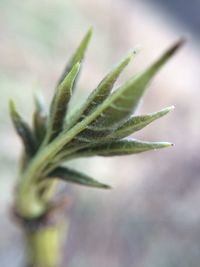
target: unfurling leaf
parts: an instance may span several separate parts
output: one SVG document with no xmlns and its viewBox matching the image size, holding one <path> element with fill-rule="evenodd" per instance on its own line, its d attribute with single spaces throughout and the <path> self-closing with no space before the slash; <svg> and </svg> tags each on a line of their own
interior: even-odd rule
<svg viewBox="0 0 200 267">
<path fill-rule="evenodd" d="M 74 157 L 86 157 L 98 155 L 101 156 L 114 156 L 123 155 L 134 154 L 144 152 L 146 151 L 169 147 L 173 145 L 173 144 L 166 142 L 148 142 L 132 139 L 128 140 L 122 140 L 109 142 L 100 144 L 94 145 L 88 148 L 83 149 L 78 151 L 74 154 Z M 68 158 L 71 159 L 70 155 Z M 73 154 L 72 157 L 73 159 Z"/>
<path fill-rule="evenodd" d="M 47 133 L 46 140 L 45 138 L 46 143 L 47 143 L 55 138 L 62 130 L 68 106 L 68 104 L 72 94 L 72 87 L 80 68 L 80 64 L 76 63 L 75 65 L 62 82 L 59 86 L 55 94 L 51 105 Z"/>
<path fill-rule="evenodd" d="M 84 58 L 85 52 L 87 48 L 89 42 L 92 34 L 92 28 L 88 30 L 88 31 L 81 42 L 79 46 L 70 60 L 67 65 L 60 79 L 58 84 L 61 84 L 74 65 L 79 62 L 81 63 Z"/>
<path fill-rule="evenodd" d="M 51 178 L 57 178 L 67 182 L 71 182 L 74 183 L 91 187 L 101 188 L 106 189 L 110 189 L 110 186 L 108 185 L 103 184 L 84 174 L 64 167 L 58 167 L 48 176 Z"/>
<path fill-rule="evenodd" d="M 29 126 L 17 111 L 14 104 L 13 100 L 10 100 L 9 106 L 11 118 L 15 128 L 22 141 L 24 145 L 25 151 L 27 156 L 31 156 L 30 157 L 34 155 L 36 151 L 36 144 L 35 139 L 31 130 Z"/>
<path fill-rule="evenodd" d="M 33 115 L 33 123 L 34 133 L 37 140 L 39 146 L 41 144 L 44 138 L 46 133 L 47 123 L 47 107 L 42 94 L 37 92 L 35 95 L 34 99 L 35 101 L 35 107 L 36 109 Z"/>
<path fill-rule="evenodd" d="M 120 127 L 115 130 L 112 134 L 107 137 L 109 139 L 120 139 L 128 136 L 134 133 L 135 132 L 140 130 L 152 122 L 162 117 L 174 109 L 174 107 L 172 106 L 163 109 L 157 112 L 150 113 L 146 115 L 134 116 L 132 117 Z"/>
</svg>

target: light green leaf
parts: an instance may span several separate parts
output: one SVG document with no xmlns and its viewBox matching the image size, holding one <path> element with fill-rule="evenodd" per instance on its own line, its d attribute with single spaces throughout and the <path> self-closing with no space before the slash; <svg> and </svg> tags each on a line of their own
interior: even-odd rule
<svg viewBox="0 0 200 267">
<path fill-rule="evenodd" d="M 68 73 L 66 77 L 63 81 L 59 86 L 52 101 L 50 112 L 49 120 L 48 124 L 47 135 L 45 139 L 45 143 L 47 143 L 52 140 L 59 134 L 62 129 L 68 106 L 68 104 L 72 94 L 72 87 L 80 68 L 80 64 L 76 63 L 72 70 Z"/>
<path fill-rule="evenodd" d="M 152 122 L 162 117 L 174 109 L 174 106 L 170 106 L 170 107 L 165 108 L 157 112 L 150 113 L 146 115 L 134 116 L 132 117 L 120 127 L 113 132 L 113 133 L 109 135 L 106 139 L 120 139 L 126 137 L 135 132 L 140 130 Z"/>
<path fill-rule="evenodd" d="M 114 85 L 114 84 L 121 73 L 136 53 L 136 51 L 133 51 L 127 55 L 117 66 L 110 71 L 100 83 L 95 90 L 93 90 L 86 101 L 79 110 L 76 110 L 75 115 L 70 118 L 69 119 L 68 125 L 67 127 L 68 129 L 72 127 L 77 121 L 81 121 L 83 119 L 89 114 L 99 105 L 108 97 Z"/>
<path fill-rule="evenodd" d="M 13 100 L 10 100 L 9 106 L 11 118 L 17 133 L 21 138 L 22 142 L 23 142 L 26 154 L 30 157 L 34 155 L 36 151 L 36 142 L 32 132 L 29 126 L 17 111 Z"/>
<path fill-rule="evenodd" d="M 33 121 L 34 133 L 37 140 L 39 146 L 41 144 L 44 138 L 46 133 L 47 123 L 47 109 L 46 104 L 44 100 L 43 96 L 40 92 L 36 92 L 34 96 L 35 103 L 35 107 L 36 109 L 33 115 Z"/>
<path fill-rule="evenodd" d="M 88 157 L 97 155 L 102 156 L 113 156 L 126 155 L 139 153 L 151 150 L 155 150 L 172 146 L 173 144 L 166 142 L 148 142 L 132 139 L 128 140 L 123 140 L 115 141 L 99 144 L 94 145 L 88 148 L 83 149 L 78 151 L 73 155 L 67 157 L 67 160 L 69 157 L 69 159 L 77 157 Z"/>
<path fill-rule="evenodd" d="M 48 176 L 52 178 L 57 178 L 67 182 L 71 182 L 74 183 L 91 187 L 93 187 L 105 189 L 110 189 L 110 186 L 103 184 L 84 174 L 64 167 L 58 167 Z"/>
<path fill-rule="evenodd" d="M 60 79 L 58 84 L 62 83 L 64 79 L 69 72 L 76 63 L 81 62 L 84 58 L 85 52 L 87 48 L 89 42 L 92 34 L 92 28 L 90 28 L 84 37 L 79 46 L 76 50 L 74 54 L 68 63 Z M 74 89 L 74 86 L 73 87 Z"/>
</svg>

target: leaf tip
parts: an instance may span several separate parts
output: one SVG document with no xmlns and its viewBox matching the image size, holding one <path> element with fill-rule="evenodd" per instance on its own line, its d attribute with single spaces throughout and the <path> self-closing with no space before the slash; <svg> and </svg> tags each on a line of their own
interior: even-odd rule
<svg viewBox="0 0 200 267">
<path fill-rule="evenodd" d="M 15 112 L 15 107 L 14 100 L 11 98 L 9 101 L 9 110 L 11 115 L 13 115 Z"/>
<path fill-rule="evenodd" d="M 169 111 L 173 111 L 175 108 L 175 106 L 173 105 L 169 106 L 168 109 Z"/>
<path fill-rule="evenodd" d="M 132 49 L 130 53 L 129 51 L 127 58 L 128 62 L 130 61 L 136 56 L 137 52 L 138 51 L 133 50 Z"/>
<path fill-rule="evenodd" d="M 174 146 L 174 144 L 169 142 L 160 142 L 160 148 L 165 148 Z"/>
<path fill-rule="evenodd" d="M 187 42 L 187 38 L 184 36 L 180 37 L 177 41 L 178 42 L 175 42 L 175 46 L 174 44 L 175 49 L 179 49 L 181 47 Z"/>
<path fill-rule="evenodd" d="M 136 55 L 137 54 L 142 50 L 142 46 L 140 45 L 136 45 L 132 51 L 133 55 Z"/>
<path fill-rule="evenodd" d="M 174 110 L 175 108 L 176 107 L 172 105 L 172 106 L 167 107 L 161 110 L 160 113 L 160 114 L 164 116 L 165 115 Z"/>
<path fill-rule="evenodd" d="M 111 190 L 113 188 L 109 185 L 104 184 L 103 183 L 102 188 L 105 189 Z"/>
<path fill-rule="evenodd" d="M 138 51 L 134 49 L 130 51 L 122 62 L 121 65 L 121 66 L 125 66 L 128 65 L 131 60 L 136 56 L 137 52 Z"/>
<path fill-rule="evenodd" d="M 131 50 L 128 54 L 127 59 L 129 59 L 129 61 L 132 59 L 140 52 L 141 48 L 139 45 L 137 46 Z"/>
<path fill-rule="evenodd" d="M 91 38 L 93 31 L 93 27 L 91 26 L 86 33 L 84 38 L 83 41 L 84 43 L 85 41 L 85 45 L 86 47 Z"/>
<path fill-rule="evenodd" d="M 90 37 L 88 38 L 90 38 L 93 32 L 93 26 L 90 26 L 88 30 L 86 35 Z"/>
<path fill-rule="evenodd" d="M 169 142 L 153 142 L 152 145 L 152 149 L 155 150 L 159 149 L 166 148 L 174 146 L 174 144 Z"/>
<path fill-rule="evenodd" d="M 186 40 L 186 38 L 184 37 L 182 37 L 176 41 L 169 49 L 166 54 L 168 58 L 169 57 L 170 57 L 174 54 L 185 44 Z"/>
</svg>

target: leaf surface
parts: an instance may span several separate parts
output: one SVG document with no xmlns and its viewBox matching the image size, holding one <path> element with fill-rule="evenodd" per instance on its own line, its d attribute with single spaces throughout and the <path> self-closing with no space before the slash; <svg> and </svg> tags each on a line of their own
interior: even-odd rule
<svg viewBox="0 0 200 267">
<path fill-rule="evenodd" d="M 46 143 L 54 139 L 60 132 L 62 130 L 68 106 L 72 93 L 72 87 L 80 68 L 80 64 L 76 63 L 74 67 L 72 69 L 67 75 L 63 81 L 59 86 L 55 94 L 51 104 L 50 113 L 47 132 Z"/>
<path fill-rule="evenodd" d="M 60 79 L 58 84 L 61 84 L 74 65 L 79 62 L 82 62 L 84 58 L 85 52 L 87 48 L 89 42 L 92 34 L 92 28 L 88 30 L 88 31 L 82 40 L 80 44 L 76 50 L 74 54 L 68 63 Z M 74 90 L 74 85 L 73 88 Z"/>
<path fill-rule="evenodd" d="M 74 183 L 91 187 L 101 188 L 106 189 L 110 189 L 110 186 L 104 184 L 99 182 L 88 176 L 82 173 L 63 167 L 59 167 L 55 169 L 50 175 L 51 178 L 57 178 L 67 182 L 71 182 Z"/>
<path fill-rule="evenodd" d="M 86 157 L 98 155 L 101 156 L 115 156 L 133 154 L 139 153 L 151 150 L 155 150 L 172 146 L 172 144 L 167 142 L 148 142 L 132 139 L 128 140 L 122 140 L 109 142 L 95 145 L 91 146 L 91 147 L 80 150 L 75 153 L 74 157 Z"/>
<path fill-rule="evenodd" d="M 157 112 L 150 113 L 146 115 L 134 116 L 132 117 L 120 127 L 118 128 L 111 134 L 106 138 L 110 139 L 120 139 L 128 136 L 132 134 L 137 131 L 141 130 L 152 122 L 164 116 L 172 110 L 175 108 L 172 106 L 163 109 Z"/>
<path fill-rule="evenodd" d="M 22 142 L 23 142 L 26 153 L 28 156 L 32 156 L 35 154 L 36 150 L 36 142 L 33 134 L 29 126 L 17 111 L 13 100 L 10 100 L 9 107 L 10 111 L 10 115 L 16 131 L 21 138 Z"/>
</svg>

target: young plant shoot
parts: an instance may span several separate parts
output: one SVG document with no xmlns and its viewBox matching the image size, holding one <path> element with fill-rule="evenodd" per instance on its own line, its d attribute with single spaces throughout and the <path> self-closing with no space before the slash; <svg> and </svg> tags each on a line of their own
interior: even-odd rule
<svg viewBox="0 0 200 267">
<path fill-rule="evenodd" d="M 24 229 L 27 243 L 27 267 L 57 267 L 59 263 L 61 242 L 65 223 L 64 214 L 65 201 L 54 198 L 57 184 L 59 179 L 63 181 L 103 189 L 109 189 L 110 187 L 85 174 L 62 165 L 67 161 L 78 158 L 84 157 L 101 156 L 105 157 L 134 154 L 173 146 L 167 142 L 153 142 L 137 140 L 129 136 L 139 130 L 173 110 L 173 106 L 148 114 L 135 116 L 134 113 L 149 84 L 160 69 L 175 53 L 184 43 L 183 39 L 179 40 L 174 44 L 152 64 L 139 74 L 133 76 L 118 88 L 114 88 L 114 84 L 124 69 L 137 54 L 135 50 L 130 53 L 104 77 L 97 87 L 92 91 L 86 101 L 74 112 L 70 112 L 70 100 L 77 87 L 78 76 L 82 67 L 85 53 L 93 31 L 89 30 L 68 63 L 57 85 L 56 90 L 49 108 L 48 108 L 40 95 L 35 96 L 35 110 L 33 116 L 33 126 L 29 125 L 15 107 L 13 100 L 10 101 L 10 114 L 15 128 L 23 143 L 23 157 L 21 171 L 17 186 L 14 208 L 15 214 Z"/>
</svg>

